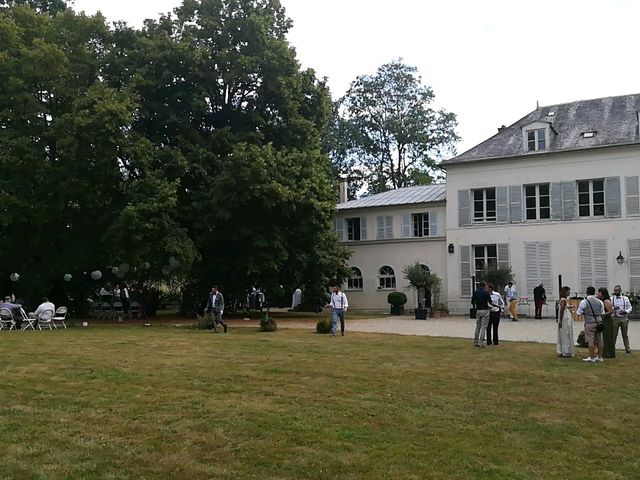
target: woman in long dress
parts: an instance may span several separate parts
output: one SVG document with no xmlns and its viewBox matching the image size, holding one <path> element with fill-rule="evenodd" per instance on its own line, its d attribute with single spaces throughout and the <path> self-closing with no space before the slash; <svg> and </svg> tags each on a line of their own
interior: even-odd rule
<svg viewBox="0 0 640 480">
<path fill-rule="evenodd" d="M 570 294 L 570 288 L 565 286 L 561 290 L 561 297 L 559 305 L 559 312 L 557 322 L 558 326 L 557 347 L 557 354 L 561 357 L 573 357 L 575 354 L 575 347 L 573 327 L 573 319 L 571 313 L 572 306 L 569 304 L 567 300 Z"/>
</svg>

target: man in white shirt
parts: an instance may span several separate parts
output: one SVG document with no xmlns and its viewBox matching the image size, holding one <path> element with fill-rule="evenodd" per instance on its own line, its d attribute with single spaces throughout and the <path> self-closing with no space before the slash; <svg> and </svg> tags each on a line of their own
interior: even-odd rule
<svg viewBox="0 0 640 480">
<path fill-rule="evenodd" d="M 38 307 L 35 312 L 29 314 L 30 318 L 34 318 L 39 321 L 42 313 L 50 309 L 54 315 L 55 313 L 55 305 L 48 300 L 48 298 L 44 297 L 41 304 Z"/>
<path fill-rule="evenodd" d="M 506 303 L 507 307 L 508 305 L 509 315 L 513 322 L 519 320 L 517 309 L 517 290 L 513 283 L 510 280 L 504 290 Z"/>
<path fill-rule="evenodd" d="M 632 311 L 632 306 L 629 300 L 629 298 L 621 294 L 621 288 L 619 284 L 614 287 L 614 294 L 611 298 L 614 310 L 613 318 L 614 324 L 614 346 L 617 340 L 618 331 L 621 330 L 626 353 L 631 354 L 630 344 L 628 336 L 628 326 L 629 320 L 628 316 Z"/>
<path fill-rule="evenodd" d="M 335 337 L 337 328 L 337 321 L 340 320 L 341 331 L 341 335 L 344 336 L 345 324 L 345 313 L 349 307 L 347 297 L 344 293 L 340 291 L 340 286 L 335 286 L 331 295 L 330 305 L 332 309 L 332 333 Z"/>
<path fill-rule="evenodd" d="M 490 283 L 487 284 L 491 298 L 492 304 L 490 307 L 489 318 L 489 323 L 487 327 L 487 336 L 486 334 L 487 345 L 499 346 L 498 330 L 500 321 L 501 310 L 506 306 L 499 292 L 494 291 L 494 285 Z"/>
<path fill-rule="evenodd" d="M 590 356 L 582 360 L 585 362 L 603 362 L 604 344 L 602 330 L 598 330 L 598 324 L 602 324 L 603 321 L 602 316 L 605 311 L 603 302 L 595 296 L 595 287 L 589 286 L 586 291 L 587 297 L 581 301 L 576 313 L 584 317 L 584 329 L 585 341 L 587 342 Z M 597 342 L 599 356 L 595 356 L 595 348 Z"/>
</svg>

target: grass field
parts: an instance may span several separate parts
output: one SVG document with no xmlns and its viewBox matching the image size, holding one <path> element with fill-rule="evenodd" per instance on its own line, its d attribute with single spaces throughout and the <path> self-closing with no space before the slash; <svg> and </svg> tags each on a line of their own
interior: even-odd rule
<svg viewBox="0 0 640 480">
<path fill-rule="evenodd" d="M 5 479 L 335 479 L 640 479 L 640 357 L 626 356 L 600 364 L 583 364 L 578 360 L 558 360 L 551 345 L 504 342 L 498 349 L 475 350 L 468 341 L 457 339 L 358 334 L 335 338 L 289 329 L 269 334 L 239 327 L 226 336 L 200 331 L 167 327 L 91 328 L 60 332 L 0 332 L 2 363 L 0 370 L 0 478 Z"/>
</svg>

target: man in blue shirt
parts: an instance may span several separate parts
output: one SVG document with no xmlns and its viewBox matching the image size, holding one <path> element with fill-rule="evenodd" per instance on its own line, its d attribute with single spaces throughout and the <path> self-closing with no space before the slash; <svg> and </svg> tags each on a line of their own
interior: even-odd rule
<svg viewBox="0 0 640 480">
<path fill-rule="evenodd" d="M 476 326 L 474 336 L 474 347 L 486 348 L 485 338 L 486 331 L 490 316 L 490 307 L 498 307 L 492 301 L 489 291 L 485 283 L 481 282 L 478 288 L 473 294 L 471 302 L 476 309 Z"/>
</svg>

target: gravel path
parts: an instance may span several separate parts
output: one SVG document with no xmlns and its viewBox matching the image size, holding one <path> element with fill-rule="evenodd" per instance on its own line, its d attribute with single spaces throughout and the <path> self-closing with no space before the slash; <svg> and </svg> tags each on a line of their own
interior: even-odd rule
<svg viewBox="0 0 640 480">
<path fill-rule="evenodd" d="M 347 315 L 346 326 L 347 332 L 389 333 L 405 335 L 453 337 L 473 339 L 475 321 L 465 317 L 452 316 L 442 319 L 416 320 L 412 317 L 395 317 L 366 320 L 349 320 Z M 499 337 L 501 341 L 526 341 L 556 344 L 557 325 L 554 319 L 535 320 L 531 319 L 522 319 L 518 322 L 502 319 L 499 328 Z M 629 334 L 632 350 L 635 345 L 640 345 L 640 321 L 630 321 L 629 328 Z M 315 329 L 315 324 L 307 322 L 281 322 L 280 327 L 287 328 Z M 576 339 L 583 327 L 583 323 L 574 323 L 574 334 Z M 621 336 L 619 334 L 617 344 L 617 349 L 624 349 Z"/>
</svg>

